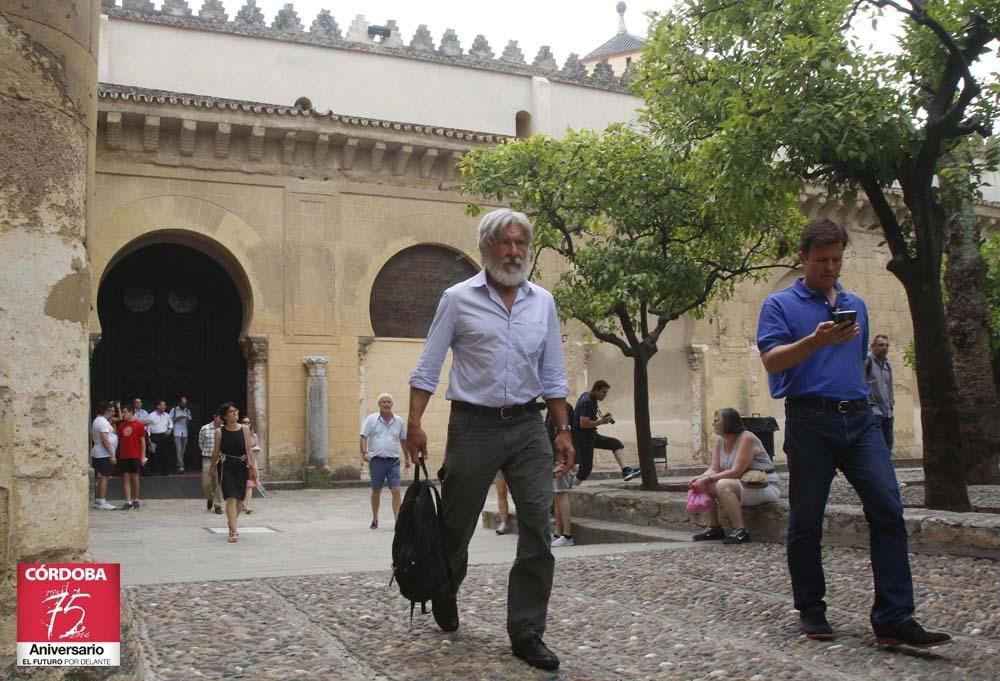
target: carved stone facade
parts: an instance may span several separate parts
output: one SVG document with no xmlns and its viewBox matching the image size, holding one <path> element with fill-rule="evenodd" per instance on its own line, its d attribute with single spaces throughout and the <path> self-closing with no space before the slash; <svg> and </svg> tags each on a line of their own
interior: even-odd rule
<svg viewBox="0 0 1000 681">
<path fill-rule="evenodd" d="M 95 223 L 90 242 L 93 276 L 90 296 L 98 297 L 99 283 L 125 252 L 164 241 L 189 245 L 211 256 L 229 273 L 242 298 L 247 407 L 264 442 L 262 457 L 269 479 L 302 479 L 308 466 L 356 466 L 359 417 L 376 409 L 375 398 L 381 391 L 395 394 L 397 411 L 405 414 L 408 376 L 422 347 L 421 338 L 378 335 L 375 322 L 397 315 L 413 326 L 404 283 L 399 295 L 373 296 L 381 272 L 393 272 L 392 259 L 414 247 L 440 248 L 477 267 L 476 220 L 463 213 L 468 199 L 459 193 L 458 161 L 471 149 L 510 139 L 472 109 L 462 110 L 468 126 L 450 127 L 414 120 L 343 114 L 317 107 L 310 90 L 294 104 L 283 96 L 280 104 L 222 98 L 212 91 L 189 95 L 129 85 L 104 84 L 99 97 Z M 778 275 L 769 281 L 743 285 L 734 300 L 713 306 L 703 319 L 683 318 L 668 325 L 650 367 L 652 431 L 668 438 L 671 465 L 705 460 L 711 439 L 711 413 L 720 406 L 782 417 L 780 405 L 769 400 L 766 377 L 753 344 L 757 311 L 765 294 L 789 283 L 791 275 Z M 384 45 L 399 29 L 388 23 L 390 38 L 368 43 L 341 41 L 331 16 L 322 13 L 308 33 L 268 27 L 249 1 L 232 22 L 212 29 L 195 16 L 171 16 L 114 8 L 107 20 L 139 32 L 197 28 L 255 50 L 281 39 L 290 50 L 303 40 L 346 51 L 342 57 L 381 60 L 394 49 L 415 69 L 452 59 L 470 68 L 442 67 L 456 79 L 481 75 L 485 59 L 492 78 L 517 78 L 530 73 L 528 90 L 565 87 L 549 49 L 540 50 L 531 67 L 513 40 L 497 59 L 485 39 L 474 41 L 467 54 L 442 55 L 430 31 L 421 26 L 407 49 Z M 901 288 L 884 270 L 886 255 L 868 226 L 873 221 L 865 206 L 830 204 L 816 191 L 801 196 L 804 213 L 830 215 L 851 227 L 854 241 L 845 270 L 845 284 L 867 297 L 878 331 L 888 331 L 898 351 L 913 337 Z M 567 321 L 563 331 L 574 399 L 600 377 L 613 384 L 607 407 L 617 418 L 607 430 L 634 451 L 631 363 L 614 348 L 594 342 L 582 326 Z M 602 89 L 592 86 L 572 88 L 567 104 L 553 93 L 551 109 L 539 109 L 531 125 L 586 127 L 586 120 L 567 121 L 573 110 L 600 110 L 606 122 L 638 101 L 614 89 Z M 920 452 L 913 375 L 894 354 L 898 382 L 897 439 L 900 456 Z M 433 464 L 443 455 L 447 416 L 447 366 L 425 419 Z M 320 384 L 326 388 L 326 445 L 321 442 L 308 395 L 320 395 Z M 327 357 L 325 376 L 305 372 L 302 357 Z M 561 70 L 571 81 L 586 70 L 572 57 Z M 360 16 L 347 32 L 358 38 L 370 25 Z M 553 281 L 559 266 L 544 261 L 545 284 Z M 101 321 L 93 311 L 88 332 L 102 334 Z M 995 221 L 1000 207 L 983 204 L 983 215 Z M 413 274 L 413 288 L 426 288 L 429 278 Z M 596 74 L 609 82 L 618 76 L 602 66 Z M 462 44 L 451 34 L 438 36 L 442 44 Z"/>
</svg>

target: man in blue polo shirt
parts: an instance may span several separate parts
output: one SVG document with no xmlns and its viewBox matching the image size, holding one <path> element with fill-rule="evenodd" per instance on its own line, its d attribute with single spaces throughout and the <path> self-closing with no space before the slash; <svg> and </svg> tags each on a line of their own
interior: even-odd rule
<svg viewBox="0 0 1000 681">
<path fill-rule="evenodd" d="M 867 404 L 869 392 L 864 372 L 869 326 L 866 305 L 861 298 L 844 290 L 838 282 L 848 235 L 842 226 L 827 219 L 812 219 L 802 231 L 799 255 L 804 274 L 793 286 L 768 296 L 762 307 L 756 339 L 769 380 L 771 396 L 786 399 L 785 449 L 790 477 L 787 555 L 795 606 L 799 612 L 802 633 L 812 639 L 829 639 L 834 635 L 825 615 L 825 582 L 821 554 L 822 522 L 832 480 L 839 467 L 861 498 L 870 527 L 870 553 L 876 594 L 870 617 L 877 642 L 887 645 L 936 646 L 950 641 L 948 634 L 928 632 L 913 619 L 914 603 L 903 509 L 894 470 L 879 423 Z M 833 321 L 849 315 L 840 311 L 853 311 L 856 320 Z"/>
</svg>

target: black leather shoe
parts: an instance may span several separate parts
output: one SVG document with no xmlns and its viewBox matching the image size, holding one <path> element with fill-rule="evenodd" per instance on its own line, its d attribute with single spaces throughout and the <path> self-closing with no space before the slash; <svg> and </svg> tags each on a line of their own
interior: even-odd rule
<svg viewBox="0 0 1000 681">
<path fill-rule="evenodd" d="M 722 527 L 716 526 L 714 527 L 709 527 L 701 532 L 692 536 L 692 541 L 720 540 L 724 539 L 726 535 Z"/>
<path fill-rule="evenodd" d="M 553 652 L 548 649 L 540 637 L 536 634 L 532 634 L 513 641 L 511 646 L 514 656 L 524 661 L 531 666 L 548 671 L 553 671 L 559 668 L 559 659 Z"/>
<path fill-rule="evenodd" d="M 457 601 L 455 596 L 439 597 L 432 600 L 432 613 L 435 621 L 442 631 L 447 632 L 453 632 L 457 630 L 459 626 L 459 620 L 457 608 Z"/>
<path fill-rule="evenodd" d="M 889 646 L 895 646 L 904 645 L 916 648 L 929 648 L 949 643 L 952 639 L 948 634 L 937 632 L 929 632 L 911 618 L 887 627 L 880 627 L 875 629 L 875 636 L 877 643 Z"/>
<path fill-rule="evenodd" d="M 806 637 L 816 640 L 828 640 L 833 638 L 833 631 L 822 610 L 813 610 L 800 613 L 800 630 Z"/>
</svg>

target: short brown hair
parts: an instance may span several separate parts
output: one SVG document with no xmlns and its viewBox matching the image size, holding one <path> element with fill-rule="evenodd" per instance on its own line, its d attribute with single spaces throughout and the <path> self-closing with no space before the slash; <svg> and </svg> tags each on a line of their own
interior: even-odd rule
<svg viewBox="0 0 1000 681">
<path fill-rule="evenodd" d="M 802 232 L 800 237 L 799 252 L 808 254 L 813 246 L 826 246 L 841 243 L 846 247 L 849 241 L 847 230 L 839 224 L 827 218 L 814 218 L 807 223 Z"/>
<path fill-rule="evenodd" d="M 602 379 L 598 379 L 592 386 L 591 392 L 595 392 L 606 388 L 610 388 L 610 384 L 606 381 Z"/>
</svg>

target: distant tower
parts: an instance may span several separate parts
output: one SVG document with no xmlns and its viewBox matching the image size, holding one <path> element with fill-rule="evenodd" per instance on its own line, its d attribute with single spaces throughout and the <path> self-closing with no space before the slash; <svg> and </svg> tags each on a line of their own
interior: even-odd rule
<svg viewBox="0 0 1000 681">
<path fill-rule="evenodd" d="M 641 51 L 645 41 L 643 37 L 628 33 L 625 21 L 626 3 L 620 0 L 615 7 L 619 16 L 618 31 L 613 37 L 581 59 L 580 63 L 586 66 L 589 72 L 593 71 L 594 66 L 601 61 L 608 61 L 615 74 L 619 76 L 641 55 Z"/>
</svg>

